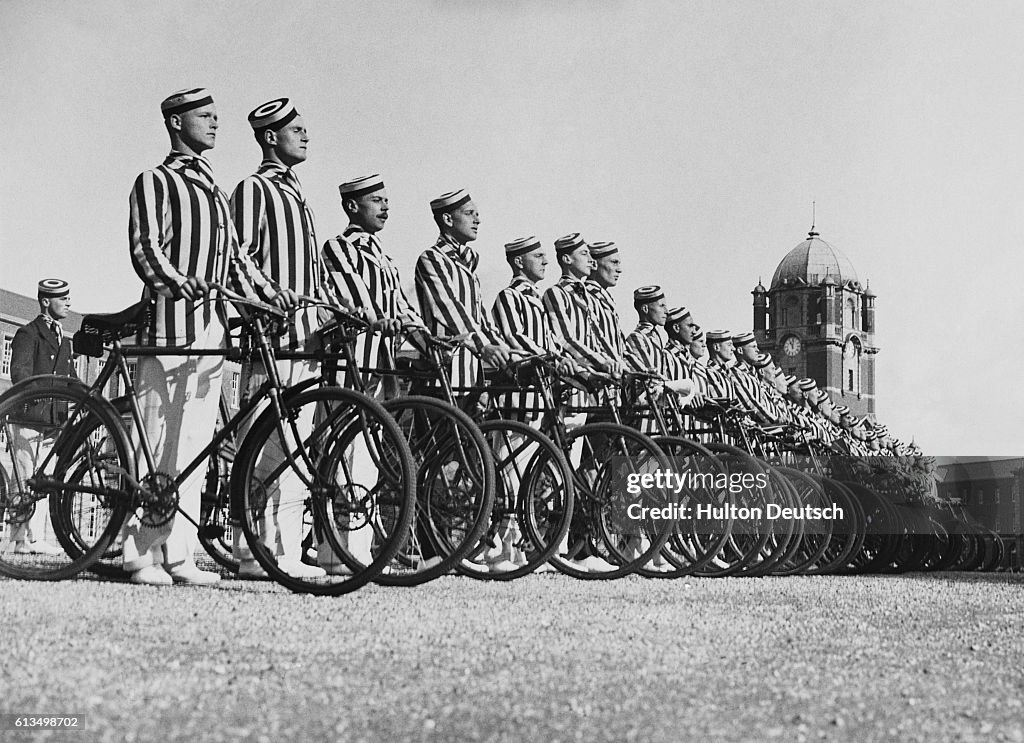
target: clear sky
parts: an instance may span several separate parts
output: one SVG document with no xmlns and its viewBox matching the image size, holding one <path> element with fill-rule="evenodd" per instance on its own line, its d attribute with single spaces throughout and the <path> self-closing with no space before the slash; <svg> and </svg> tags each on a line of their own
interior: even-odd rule
<svg viewBox="0 0 1024 743">
<path fill-rule="evenodd" d="M 60 276 L 73 281 L 76 311 L 115 311 L 135 300 L 142 288 L 128 261 L 127 196 L 137 173 L 158 163 L 169 148 L 158 111 L 161 98 L 182 87 L 207 86 L 217 101 L 221 125 L 216 149 L 209 153 L 220 185 L 229 190 L 260 161 L 245 114 L 261 102 L 284 95 L 294 99 L 312 135 L 309 160 L 297 168 L 324 240 L 344 228 L 335 186 L 348 178 L 380 171 L 389 185 L 392 211 L 382 239 L 410 281 L 415 258 L 436 237 L 427 202 L 442 192 L 465 186 L 481 209 L 481 276 L 488 301 L 507 279 L 502 243 L 532 233 L 548 242 L 569 231 L 620 244 L 625 271 L 617 297 L 630 324 L 629 294 L 636 286 L 657 282 L 667 288 L 670 304 L 687 304 L 704 327 L 751 328 L 751 291 L 808 232 L 814 200 L 820 236 L 844 252 L 878 296 L 878 414 L 901 438 L 913 436 L 933 454 L 1024 454 L 1021 243 L 1024 236 L 1024 43 L 1024 4 L 1013 2 L 476 2 L 465 0 L 422 2 L 60 2 L 0 0 L 0 286 L 30 295 L 39 277 Z"/>
</svg>

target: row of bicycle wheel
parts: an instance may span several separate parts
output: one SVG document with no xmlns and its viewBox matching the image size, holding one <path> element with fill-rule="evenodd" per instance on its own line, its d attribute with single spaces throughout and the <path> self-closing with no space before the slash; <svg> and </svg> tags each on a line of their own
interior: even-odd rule
<svg viewBox="0 0 1024 743">
<path fill-rule="evenodd" d="M 760 462 L 734 448 L 667 437 L 650 438 L 616 423 L 593 423 L 577 428 L 556 443 L 533 426 L 510 420 L 476 421 L 449 404 L 430 397 L 407 396 L 379 404 L 360 394 L 336 388 L 317 388 L 285 396 L 282 412 L 264 411 L 238 445 L 214 447 L 198 533 L 210 553 L 228 569 L 236 567 L 240 550 L 247 549 L 270 577 L 296 591 L 343 594 L 372 581 L 392 585 L 416 585 L 453 571 L 483 579 L 512 580 L 548 565 L 580 579 L 611 579 L 634 573 L 654 577 L 843 573 L 988 563 L 990 548 L 952 532 L 911 530 L 899 510 L 867 488 Z M 0 572 L 17 578 L 62 579 L 88 568 L 106 575 L 120 575 L 122 527 L 131 518 L 139 528 L 166 529 L 184 499 L 170 474 L 154 472 L 138 479 L 123 408 L 81 394 L 77 387 L 52 384 L 5 398 L 0 409 L 11 465 L 0 502 L 5 523 Z M 669 497 L 695 517 L 623 519 L 628 499 L 621 485 L 631 477 L 659 471 L 713 477 Z M 19 551 L 12 535 L 30 523 L 41 508 L 63 555 Z M 59 426 L 18 421 L 18 411 L 45 405 L 67 410 Z M 719 477 L 763 474 L 767 487 L 733 492 Z M 796 512 L 814 508 L 842 515 L 816 519 L 771 517 L 769 506 Z M 18 466 L 27 440 L 37 446 L 30 464 Z M 288 570 L 297 562 L 323 571 Z M 41 457 L 48 437 L 53 453 Z"/>
</svg>

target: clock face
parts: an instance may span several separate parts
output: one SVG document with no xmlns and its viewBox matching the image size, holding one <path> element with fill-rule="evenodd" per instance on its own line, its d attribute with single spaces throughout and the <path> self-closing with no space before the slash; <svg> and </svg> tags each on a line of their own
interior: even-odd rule
<svg viewBox="0 0 1024 743">
<path fill-rule="evenodd" d="M 854 357 L 856 353 L 856 349 L 855 345 L 852 341 L 848 341 L 844 346 L 844 354 L 845 358 L 850 359 Z"/>
<path fill-rule="evenodd" d="M 801 341 L 795 336 L 790 336 L 783 342 L 783 350 L 786 355 L 791 357 L 797 355 L 801 349 Z"/>
</svg>

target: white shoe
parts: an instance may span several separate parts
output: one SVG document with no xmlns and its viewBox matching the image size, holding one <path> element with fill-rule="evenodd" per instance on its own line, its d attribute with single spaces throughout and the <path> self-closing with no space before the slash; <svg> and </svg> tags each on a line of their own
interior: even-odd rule
<svg viewBox="0 0 1024 743">
<path fill-rule="evenodd" d="M 54 555 L 64 554 L 64 550 L 54 545 L 41 540 L 31 542 L 21 541 L 16 543 L 14 550 L 15 554 L 29 554 Z"/>
<path fill-rule="evenodd" d="M 328 565 L 320 565 L 320 569 L 324 570 L 326 575 L 337 576 L 350 576 L 354 574 L 352 569 L 346 564 L 339 562 L 334 562 Z"/>
<path fill-rule="evenodd" d="M 532 571 L 534 573 L 546 573 L 557 572 L 556 568 L 549 563 L 545 562 Z"/>
<path fill-rule="evenodd" d="M 599 573 L 610 572 L 618 568 L 596 555 L 592 555 L 578 560 L 571 560 L 567 562 L 578 569 L 593 573 Z"/>
<path fill-rule="evenodd" d="M 239 565 L 237 577 L 244 580 L 269 580 L 269 575 L 255 559 L 250 560 L 242 560 Z"/>
<path fill-rule="evenodd" d="M 170 586 L 174 582 L 172 578 L 161 566 L 151 565 L 133 572 L 130 577 L 130 582 L 138 584 L 160 586 Z"/>
<path fill-rule="evenodd" d="M 308 565 L 300 561 L 278 561 L 278 567 L 285 573 L 294 578 L 308 579 L 321 578 L 327 576 L 327 571 L 323 568 L 316 566 Z"/>
<path fill-rule="evenodd" d="M 671 572 L 674 568 L 668 562 L 659 562 L 652 560 L 642 567 L 646 570 L 654 572 Z"/>
<path fill-rule="evenodd" d="M 220 581 L 220 575 L 214 572 L 201 570 L 196 565 L 182 565 L 169 571 L 170 577 L 174 583 L 185 585 L 210 585 Z"/>
<path fill-rule="evenodd" d="M 435 557 L 430 557 L 423 560 L 416 566 L 416 572 L 424 572 L 438 566 L 443 560 L 443 558 L 439 556 L 433 556 Z"/>
<path fill-rule="evenodd" d="M 493 574 L 497 574 L 510 572 L 519 569 L 521 566 L 507 559 L 502 559 L 494 562 L 488 563 L 487 567 L 489 572 Z"/>
</svg>

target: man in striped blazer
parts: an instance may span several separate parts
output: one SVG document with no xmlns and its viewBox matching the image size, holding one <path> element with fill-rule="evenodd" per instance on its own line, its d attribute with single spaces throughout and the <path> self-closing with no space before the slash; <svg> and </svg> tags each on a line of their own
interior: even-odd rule
<svg viewBox="0 0 1024 743">
<path fill-rule="evenodd" d="M 423 319 L 405 294 L 396 263 L 383 249 L 379 235 L 389 217 L 389 197 L 383 178 L 378 173 L 349 181 L 339 186 L 342 207 L 350 222 L 343 233 L 325 242 L 322 251 L 331 293 L 352 305 L 373 322 L 373 330 L 357 337 L 355 352 L 357 362 L 364 369 L 394 369 L 396 350 L 388 339 L 405 326 L 424 327 Z M 385 393 L 385 386 L 394 379 L 370 373 L 364 377 L 369 391 L 378 396 L 392 396 L 397 391 L 392 388 Z"/>
<path fill-rule="evenodd" d="M 423 318 L 429 332 L 437 336 L 464 336 L 464 344 L 454 355 L 450 371 L 452 385 L 457 388 L 477 385 L 482 379 L 481 359 L 493 366 L 502 367 L 508 364 L 510 349 L 496 334 L 482 301 L 480 284 L 476 272 L 480 256 L 467 244 L 477 239 L 480 213 L 467 191 L 460 190 L 444 194 L 429 203 L 440 234 L 437 241 L 420 255 L 415 268 L 415 286 Z"/>
<path fill-rule="evenodd" d="M 543 303 L 551 324 L 576 364 L 584 377 L 589 369 L 615 374 L 621 368 L 600 341 L 601 330 L 595 317 L 594 307 L 585 282 L 593 267 L 590 249 L 580 233 L 571 233 L 555 240 L 555 250 L 562 272 L 561 278 L 544 292 Z M 584 542 L 584 547 L 574 558 L 573 562 L 579 569 L 594 572 L 605 572 L 613 568 L 591 549 L 589 543 Z M 578 438 L 568 456 L 571 464 L 592 476 L 596 469 L 593 462 L 583 462 L 583 438 Z M 565 416 L 564 425 L 570 430 L 587 423 L 587 415 L 584 411 Z M 574 393 L 569 405 L 576 408 L 590 406 L 595 402 L 592 395 Z M 569 535 L 569 541 L 577 542 L 587 536 L 575 530 Z"/>
<path fill-rule="evenodd" d="M 591 300 L 592 311 L 599 330 L 597 339 L 606 353 L 614 362 L 613 374 L 620 372 L 624 366 L 625 337 L 621 328 L 620 318 L 614 300 L 608 290 L 617 285 L 622 272 L 618 247 L 612 242 L 595 242 L 588 245 L 593 264 L 591 272 L 586 281 L 587 290 Z"/>
<path fill-rule="evenodd" d="M 230 197 L 231 213 L 241 252 L 248 255 L 254 264 L 278 286 L 302 295 L 320 297 L 323 272 L 315 232 L 314 217 L 293 168 L 306 160 L 309 138 L 304 120 L 288 98 L 278 98 L 259 105 L 247 117 L 263 156 L 258 170 L 240 182 Z M 267 510 L 262 542 L 275 554 L 281 568 L 297 578 L 323 577 L 325 570 L 302 562 L 303 516 L 306 488 L 291 468 L 286 468 L 267 494 L 274 505 Z M 307 307 L 297 312 L 285 335 L 272 339 L 277 348 L 290 351 L 309 352 L 316 350 L 317 311 Z M 277 375 L 283 384 L 294 385 L 319 375 L 319 363 L 313 359 L 277 360 Z M 239 578 L 267 577 L 235 529 L 235 548 L 240 561 Z M 247 366 L 244 385 L 250 396 L 267 380 L 267 373 L 260 359 Z M 281 465 L 282 455 L 279 451 L 267 454 L 256 464 L 257 472 L 273 472 Z M 297 423 L 306 436 L 312 429 L 312 409 Z M 238 434 L 245 436 L 248 426 Z"/>
<path fill-rule="evenodd" d="M 405 326 L 424 327 L 424 322 L 404 291 L 397 265 L 383 249 L 379 236 L 389 218 L 389 197 L 383 178 L 378 173 L 342 183 L 339 187 L 342 207 L 350 222 L 342 234 L 325 242 L 322 248 L 329 292 L 339 302 L 351 305 L 371 322 L 370 331 L 359 335 L 355 344 L 355 359 L 362 369 L 394 369 L 397 349 L 391 339 Z M 370 562 L 373 530 L 369 526 L 341 533 L 351 555 L 362 562 Z M 396 377 L 366 372 L 362 376 L 368 392 L 377 397 L 393 397 L 397 392 Z M 358 443 L 352 466 L 353 476 L 358 482 L 376 473 L 376 465 L 366 449 Z M 346 566 L 321 545 L 319 562 L 333 574 L 348 573 Z M 349 370 L 350 375 L 358 374 L 358 370 Z"/>
<path fill-rule="evenodd" d="M 269 281 L 238 247 L 227 196 L 214 184 L 211 166 L 202 153 L 214 147 L 218 125 L 213 99 L 204 88 L 175 92 L 161 103 L 161 113 L 173 148 L 162 164 L 137 176 L 130 198 L 129 242 L 133 267 L 145 285 L 143 296 L 154 301 L 153 319 L 137 340 L 140 344 L 161 347 L 224 348 L 224 329 L 206 298 L 211 281 L 226 283 L 286 309 L 294 304 L 294 294 Z M 153 446 L 157 470 L 173 477 L 208 444 L 216 421 L 222 378 L 223 358 L 216 356 L 141 356 L 137 366 L 137 388 L 148 438 Z M 197 569 L 192 557 L 197 542 L 195 528 L 187 520 L 175 518 L 163 527 L 150 529 L 133 516 L 124 527 L 123 561 L 134 582 L 159 585 L 211 583 L 220 576 Z M 179 488 L 180 506 L 198 520 L 200 492 L 206 473 L 200 466 Z"/>
<path fill-rule="evenodd" d="M 544 292 L 543 303 L 551 325 L 576 363 L 585 370 L 589 368 L 607 372 L 615 371 L 615 363 L 602 346 L 599 338 L 600 330 L 595 317 L 585 281 L 590 274 L 592 263 L 589 247 L 579 233 L 572 233 L 555 240 L 555 252 L 562 271 L 561 278 Z"/>
</svg>

